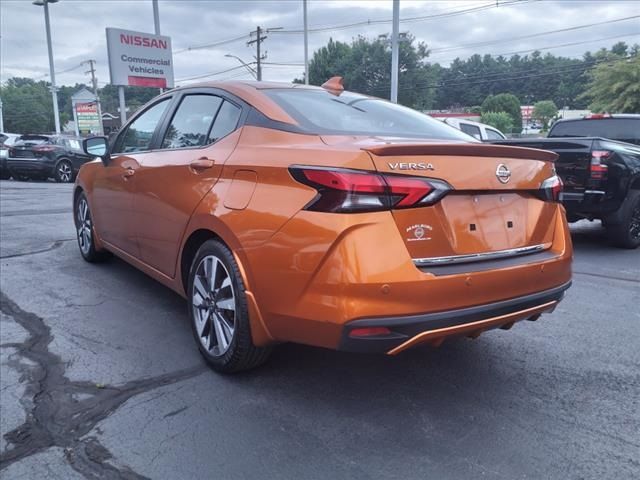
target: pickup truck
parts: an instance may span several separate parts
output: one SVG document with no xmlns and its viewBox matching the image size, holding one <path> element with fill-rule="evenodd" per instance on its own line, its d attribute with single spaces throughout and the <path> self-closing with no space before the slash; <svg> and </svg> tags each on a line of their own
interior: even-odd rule
<svg viewBox="0 0 640 480">
<path fill-rule="evenodd" d="M 550 150 L 559 155 L 555 169 L 565 185 L 562 200 L 567 212 L 567 219 L 572 222 L 585 218 L 592 220 L 601 219 L 611 243 L 622 248 L 638 248 L 640 244 L 640 115 L 594 115 L 582 119 L 560 120 L 555 123 L 546 138 L 499 140 L 492 143 Z"/>
</svg>

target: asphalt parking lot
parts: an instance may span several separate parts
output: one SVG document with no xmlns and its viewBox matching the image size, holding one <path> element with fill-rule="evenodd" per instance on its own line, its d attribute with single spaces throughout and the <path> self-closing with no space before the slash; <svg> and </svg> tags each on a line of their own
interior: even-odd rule
<svg viewBox="0 0 640 480">
<path fill-rule="evenodd" d="M 292 345 L 279 346 L 267 365 L 253 372 L 225 378 L 203 365 L 190 333 L 184 300 L 118 259 L 99 266 L 85 263 L 77 250 L 71 213 L 71 184 L 0 182 L 1 304 L 0 477 L 10 479 L 73 478 L 301 478 L 501 478 L 640 479 L 640 253 L 607 247 L 599 225 L 583 222 L 572 227 L 575 246 L 574 285 L 555 313 L 535 322 L 522 322 L 509 331 L 492 331 L 475 340 L 465 339 L 446 342 L 439 349 L 417 348 L 398 357 L 366 356 Z"/>
</svg>

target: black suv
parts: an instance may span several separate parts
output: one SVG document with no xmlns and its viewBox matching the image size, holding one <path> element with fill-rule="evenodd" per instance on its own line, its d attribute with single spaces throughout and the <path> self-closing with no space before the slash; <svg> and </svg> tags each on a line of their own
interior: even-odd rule
<svg viewBox="0 0 640 480">
<path fill-rule="evenodd" d="M 558 154 L 556 169 L 564 183 L 563 202 L 570 222 L 582 219 L 601 219 L 613 244 L 625 248 L 640 248 L 640 115 L 628 114 L 611 115 L 607 114 L 596 114 L 583 119 L 559 120 L 552 127 L 547 138 L 537 139 L 516 139 L 500 141 L 494 143 L 550 150 Z"/>
<path fill-rule="evenodd" d="M 82 138 L 66 136 L 30 135 L 23 135 L 9 150 L 6 164 L 7 168 L 14 179 L 25 180 L 32 179 L 45 180 L 53 177 L 57 182 L 64 183 L 73 182 L 80 166 L 93 159 L 82 151 Z"/>
</svg>

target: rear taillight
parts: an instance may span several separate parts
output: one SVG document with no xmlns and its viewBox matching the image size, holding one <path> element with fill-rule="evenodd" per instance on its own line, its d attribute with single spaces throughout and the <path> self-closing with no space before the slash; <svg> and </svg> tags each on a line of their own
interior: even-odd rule
<svg viewBox="0 0 640 480">
<path fill-rule="evenodd" d="M 595 150 L 592 152 L 592 156 L 590 164 L 590 175 L 592 179 L 601 180 L 606 179 L 608 172 L 608 166 L 606 163 L 607 159 L 612 155 L 612 151 L 600 150 Z"/>
<path fill-rule="evenodd" d="M 561 200 L 561 195 L 563 188 L 563 184 L 561 179 L 557 175 L 552 177 L 551 177 L 542 182 L 540 189 L 541 196 L 544 200 L 558 202 Z"/>
<path fill-rule="evenodd" d="M 339 213 L 349 213 L 378 211 L 401 208 L 408 208 L 432 205 L 438 201 L 452 189 L 450 185 L 440 180 L 417 177 L 412 177 L 397 175 L 384 175 L 372 172 L 344 169 L 334 169 L 313 167 L 295 166 L 289 169 L 292 175 L 296 180 L 317 190 L 318 194 L 305 208 L 306 210 Z"/>
<path fill-rule="evenodd" d="M 50 152 L 54 150 L 55 150 L 55 146 L 49 145 L 39 145 L 41 146 L 36 146 L 31 149 L 35 153 L 43 153 Z"/>
</svg>

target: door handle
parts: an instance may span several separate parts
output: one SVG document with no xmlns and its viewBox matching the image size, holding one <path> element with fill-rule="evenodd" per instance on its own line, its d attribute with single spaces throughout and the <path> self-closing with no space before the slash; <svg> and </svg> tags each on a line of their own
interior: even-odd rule
<svg viewBox="0 0 640 480">
<path fill-rule="evenodd" d="M 190 165 L 191 168 L 196 171 L 199 171 L 211 168 L 215 165 L 215 161 L 207 158 L 208 157 L 202 157 L 198 159 L 191 162 Z"/>
<path fill-rule="evenodd" d="M 127 178 L 131 177 L 135 174 L 135 170 L 130 168 L 127 168 L 123 174 L 123 178 L 126 180 Z"/>
</svg>

